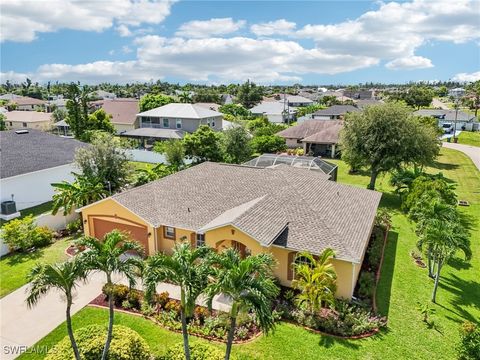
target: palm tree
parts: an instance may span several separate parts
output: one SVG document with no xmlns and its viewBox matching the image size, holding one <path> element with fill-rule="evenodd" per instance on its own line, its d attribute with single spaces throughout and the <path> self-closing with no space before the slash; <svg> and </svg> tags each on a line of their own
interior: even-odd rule
<svg viewBox="0 0 480 360">
<path fill-rule="evenodd" d="M 191 98 L 189 92 L 184 91 L 179 95 L 179 99 L 181 103 L 189 103 L 191 102 Z"/>
<path fill-rule="evenodd" d="M 162 163 L 155 165 L 157 166 L 138 169 L 136 176 L 135 186 L 139 186 L 147 183 L 164 177 L 173 173 L 174 171 L 173 166 L 168 166 Z"/>
<path fill-rule="evenodd" d="M 127 234 L 117 230 L 113 230 L 105 235 L 102 241 L 91 237 L 85 237 L 79 240 L 79 245 L 84 246 L 89 249 L 79 255 L 88 270 L 99 271 L 105 273 L 107 282 L 106 288 L 111 290 L 113 286 L 112 278 L 112 274 L 116 273 L 124 275 L 128 280 L 132 288 L 136 283 L 137 270 L 142 269 L 142 262 L 140 258 L 128 256 L 128 253 L 134 252 L 139 255 L 143 255 L 144 248 L 137 242 L 131 240 Z M 104 349 L 102 355 L 102 360 L 106 360 L 112 337 L 114 314 L 114 304 L 113 297 L 110 293 L 108 297 L 109 305 L 109 323 L 107 337 Z"/>
<path fill-rule="evenodd" d="M 437 219 L 431 219 L 426 225 L 421 235 L 422 239 L 422 245 L 428 247 L 433 263 L 433 270 L 436 272 L 434 278 L 435 279 L 433 292 L 432 293 L 432 302 L 436 303 L 436 297 L 440 276 L 441 269 L 446 262 L 459 250 L 463 252 L 466 260 L 470 259 L 472 255 L 469 237 L 467 230 L 462 225 L 457 222 L 445 221 Z"/>
<path fill-rule="evenodd" d="M 27 277 L 29 283 L 28 294 L 26 301 L 29 308 L 35 306 L 38 302 L 40 298 L 53 288 L 60 290 L 65 296 L 67 302 L 66 315 L 67 330 L 76 360 L 80 360 L 80 354 L 73 333 L 71 317 L 71 307 L 73 303 L 73 292 L 78 285 L 79 280 L 86 281 L 87 273 L 84 264 L 76 259 L 71 259 L 73 260 L 58 264 L 38 264 L 33 267 Z"/>
<path fill-rule="evenodd" d="M 330 260 L 334 255 L 334 250 L 327 248 L 316 259 L 312 254 L 305 252 L 298 254 L 294 264 L 294 268 L 296 277 L 292 282 L 292 287 L 301 291 L 296 299 L 299 306 L 306 305 L 311 312 L 318 311 L 324 303 L 333 305 L 335 301 L 336 282 L 337 276 L 334 268 Z"/>
<path fill-rule="evenodd" d="M 107 193 L 102 183 L 99 181 L 95 183 L 82 176 L 76 175 L 76 181 L 70 183 L 66 181 L 59 183 L 54 183 L 50 184 L 55 188 L 56 193 L 53 196 L 53 203 L 52 214 L 56 214 L 60 208 L 63 208 L 63 214 L 66 215 L 70 213 L 72 209 L 84 206 L 106 197 Z"/>
<path fill-rule="evenodd" d="M 275 283 L 272 270 L 275 263 L 274 258 L 269 254 L 261 254 L 253 256 L 249 256 L 243 259 L 237 250 L 230 248 L 220 254 L 212 256 L 213 267 L 214 271 L 211 283 L 208 285 L 206 293 L 208 297 L 209 304 L 211 305 L 214 296 L 221 293 L 229 297 L 232 302 L 230 313 L 230 327 L 228 335 L 225 359 L 229 360 L 236 326 L 237 316 L 241 310 L 253 312 L 262 330 L 266 332 L 274 328 L 274 318 L 272 310 L 272 300 L 279 294 L 279 289 Z"/>
<path fill-rule="evenodd" d="M 190 355 L 187 324 L 187 319 L 192 316 L 196 301 L 199 296 L 205 289 L 207 285 L 207 277 L 210 271 L 210 268 L 205 260 L 210 251 L 207 247 L 192 248 L 189 243 L 176 244 L 172 255 L 170 256 L 160 253 L 154 255 L 147 259 L 143 279 L 146 290 L 147 299 L 151 299 L 156 291 L 156 287 L 158 283 L 166 280 L 180 287 L 181 295 L 181 304 L 180 309 L 185 356 L 187 360 L 190 360 Z"/>
</svg>

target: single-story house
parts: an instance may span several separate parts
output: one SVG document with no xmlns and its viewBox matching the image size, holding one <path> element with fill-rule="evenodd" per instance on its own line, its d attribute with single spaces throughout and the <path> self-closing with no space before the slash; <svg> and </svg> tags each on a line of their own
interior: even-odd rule
<svg viewBox="0 0 480 360">
<path fill-rule="evenodd" d="M 361 99 L 357 100 L 354 100 L 355 106 L 356 106 L 360 109 L 364 109 L 367 106 L 375 105 L 379 105 L 385 103 L 381 100 L 371 99 Z"/>
<path fill-rule="evenodd" d="M 270 252 L 277 260 L 275 275 L 283 286 L 290 286 L 295 276 L 293 266 L 297 253 L 306 251 L 318 256 L 325 248 L 332 248 L 336 255 L 331 261 L 337 273 L 337 297 L 351 299 L 370 238 L 381 193 L 356 187 L 339 184 L 328 180 L 328 176 L 317 172 L 285 165 L 265 168 L 205 162 L 148 184 L 112 196 L 77 210 L 82 214 L 85 235 L 101 238 L 110 231 L 117 229 L 130 233 L 131 237 L 143 245 L 148 256 L 159 252 L 171 254 L 175 244 L 181 242 L 189 242 L 193 246 L 207 246 L 218 251 L 231 247 L 235 248 L 244 256 Z"/>
<path fill-rule="evenodd" d="M 334 97 L 339 101 L 343 102 L 344 101 L 353 101 L 353 99 L 344 95 L 343 91 L 335 91 L 327 90 L 319 93 L 319 98 L 327 97 L 326 96 L 330 97 Z"/>
<path fill-rule="evenodd" d="M 73 139 L 65 138 L 32 129 L 0 131 L 0 187 L 1 201 L 9 201 L 13 199 L 16 203 L 17 211 L 51 201 L 54 191 L 50 183 L 73 180 L 72 170 L 74 172 L 73 162 L 76 149 L 83 147 L 88 145 Z"/>
<path fill-rule="evenodd" d="M 58 97 L 58 98 L 51 100 L 48 101 L 47 106 L 49 112 L 53 112 L 56 109 L 64 110 L 66 111 L 67 110 L 66 106 L 68 99 L 66 99 L 62 97 Z"/>
<path fill-rule="evenodd" d="M 317 111 L 312 114 L 312 119 L 317 120 L 340 120 L 344 119 L 345 114 L 351 112 L 357 112 L 362 111 L 355 106 L 349 105 L 334 105 L 328 108 Z"/>
<path fill-rule="evenodd" d="M 137 117 L 139 110 L 139 102 L 137 99 L 127 98 L 118 98 L 111 100 L 104 100 L 101 105 L 101 109 L 103 109 L 106 113 L 111 115 L 111 122 L 115 129 L 118 134 L 123 133 L 127 131 L 133 130 L 139 127 L 139 121 Z"/>
<path fill-rule="evenodd" d="M 371 89 L 367 90 L 368 89 L 354 90 L 356 89 L 349 90 L 351 89 L 347 89 L 343 90 L 343 95 L 350 98 L 355 100 L 366 99 L 374 99 L 375 97 L 375 90 Z"/>
<path fill-rule="evenodd" d="M 287 101 L 289 106 L 292 107 L 299 107 L 308 106 L 314 104 L 314 102 L 312 99 L 304 97 L 305 96 L 295 95 L 287 95 L 286 97 L 286 101 Z"/>
<path fill-rule="evenodd" d="M 101 99 L 106 100 L 104 99 L 109 99 L 111 100 L 116 98 L 117 97 L 116 94 L 102 90 L 97 90 L 88 94 L 89 97 L 95 99 Z"/>
<path fill-rule="evenodd" d="M 293 148 L 303 147 L 305 154 L 315 156 L 329 156 L 333 158 L 337 155 L 338 151 L 337 145 L 339 141 L 339 135 L 340 131 L 343 127 L 343 121 L 337 120 L 328 121 L 318 120 L 308 120 L 279 132 L 277 135 L 284 138 L 288 147 Z"/>
<path fill-rule="evenodd" d="M 38 109 L 44 109 L 46 102 L 42 100 L 30 97 L 22 96 L 17 96 L 15 95 L 9 102 L 6 106 L 10 108 L 11 105 L 14 105 L 14 109 L 18 111 L 35 111 Z"/>
<path fill-rule="evenodd" d="M 296 109 L 290 107 L 282 102 L 274 101 L 262 101 L 261 103 L 251 108 L 250 111 L 253 115 L 260 116 L 265 116 L 269 121 L 273 123 L 285 123 L 289 121 L 289 120 L 293 121 L 295 119 Z"/>
<path fill-rule="evenodd" d="M 438 124 L 441 129 L 444 124 L 449 124 L 454 125 L 456 120 L 456 126 L 457 130 L 462 130 L 462 129 L 470 131 L 478 129 L 478 120 L 473 114 L 469 114 L 462 111 L 458 111 L 456 115 L 456 110 L 434 109 L 422 109 L 413 113 L 419 116 L 432 117 L 438 120 Z"/>
<path fill-rule="evenodd" d="M 53 125 L 53 121 L 52 114 L 50 113 L 34 111 L 21 111 L 15 110 L 4 113 L 6 125 L 7 129 L 21 129 L 28 128 L 35 129 L 43 131 L 47 131 L 51 129 Z"/>
</svg>

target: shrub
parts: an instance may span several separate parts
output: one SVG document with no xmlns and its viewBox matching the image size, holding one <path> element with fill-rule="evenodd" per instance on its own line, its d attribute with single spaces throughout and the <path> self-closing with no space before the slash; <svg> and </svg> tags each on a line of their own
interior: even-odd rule
<svg viewBox="0 0 480 360">
<path fill-rule="evenodd" d="M 67 224 L 66 227 L 67 231 L 71 234 L 77 233 L 78 231 L 82 229 L 82 222 L 80 218 Z"/>
<path fill-rule="evenodd" d="M 373 272 L 363 271 L 365 272 L 361 272 L 359 280 L 359 288 L 358 292 L 360 297 L 366 298 L 370 299 L 372 297 L 375 284 L 375 275 Z"/>
<path fill-rule="evenodd" d="M 34 222 L 33 216 L 28 216 L 22 219 L 14 219 L 4 224 L 3 229 L 3 234 L 2 234 L 4 242 L 12 249 L 17 249 L 23 251 L 31 247 L 32 245 L 32 235 L 36 226 Z"/>
<path fill-rule="evenodd" d="M 150 349 L 145 341 L 138 333 L 131 329 L 123 326 L 114 325 L 113 330 L 112 342 L 110 346 L 108 360 L 149 360 L 151 357 Z M 79 329 L 75 333 L 75 338 L 77 342 L 82 360 L 96 360 L 100 359 L 103 351 L 107 331 L 106 327 L 98 325 L 93 325 Z M 73 358 L 73 353 L 69 337 L 67 336 L 57 344 L 46 356 L 45 360 L 69 360 Z"/>
<path fill-rule="evenodd" d="M 153 316 L 156 312 L 154 307 L 150 305 L 147 301 L 143 301 L 141 305 L 141 311 L 143 315 L 148 317 Z"/>
<path fill-rule="evenodd" d="M 165 311 L 172 311 L 178 314 L 179 316 L 181 308 L 181 307 L 179 302 L 175 300 L 169 300 L 165 305 L 164 307 Z"/>
<path fill-rule="evenodd" d="M 190 351 L 191 360 L 223 360 L 225 355 L 222 351 L 212 345 L 198 342 L 189 345 Z M 183 360 L 185 359 L 183 343 L 179 343 L 169 348 L 166 354 L 163 358 L 163 360 Z M 233 357 L 230 358 L 233 360 Z"/>
<path fill-rule="evenodd" d="M 196 306 L 194 310 L 194 318 L 200 322 L 202 324 L 203 324 L 205 319 L 209 314 L 209 312 L 207 308 L 199 306 Z"/>
<path fill-rule="evenodd" d="M 382 229 L 378 227 L 375 227 L 370 242 L 367 252 L 367 261 L 370 266 L 376 271 L 380 264 L 383 247 L 384 234 Z"/>
<path fill-rule="evenodd" d="M 52 243 L 53 239 L 53 231 L 48 228 L 48 227 L 43 226 L 41 227 L 36 227 L 33 232 L 32 237 L 32 246 L 37 247 L 43 247 L 48 245 Z"/>
<path fill-rule="evenodd" d="M 156 299 L 155 299 L 158 305 L 163 309 L 169 300 L 169 293 L 167 292 L 163 292 L 161 293 L 156 295 Z"/>
<path fill-rule="evenodd" d="M 460 331 L 460 342 L 457 346 L 458 359 L 463 360 L 476 360 L 480 359 L 480 327 L 470 322 L 467 321 L 462 324 Z"/>
<path fill-rule="evenodd" d="M 128 292 L 127 296 L 127 300 L 133 308 L 139 310 L 141 306 L 142 294 L 139 290 L 133 289 L 132 289 Z"/>
<path fill-rule="evenodd" d="M 110 286 L 107 284 L 105 284 L 102 289 L 102 291 L 106 296 L 108 300 L 108 296 L 113 296 L 113 300 L 117 306 L 121 306 L 123 302 L 123 301 L 127 300 L 127 297 L 130 291 L 129 287 L 124 285 L 118 284 L 114 284 Z"/>
</svg>

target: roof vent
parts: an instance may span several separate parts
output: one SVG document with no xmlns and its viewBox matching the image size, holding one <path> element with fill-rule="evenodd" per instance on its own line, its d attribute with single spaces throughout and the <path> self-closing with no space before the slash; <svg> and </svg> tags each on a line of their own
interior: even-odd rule
<svg viewBox="0 0 480 360">
<path fill-rule="evenodd" d="M 25 134 L 29 133 L 29 130 L 25 130 L 27 129 L 23 130 L 16 130 L 15 133 L 18 134 Z"/>
</svg>

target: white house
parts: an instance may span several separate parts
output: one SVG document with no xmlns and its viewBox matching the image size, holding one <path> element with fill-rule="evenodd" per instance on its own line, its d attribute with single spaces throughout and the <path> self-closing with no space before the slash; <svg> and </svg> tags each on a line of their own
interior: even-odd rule
<svg viewBox="0 0 480 360">
<path fill-rule="evenodd" d="M 25 129 L 23 130 L 13 130 L 0 132 L 0 202 L 15 200 L 17 211 L 51 201 L 54 193 L 51 183 L 74 180 L 71 172 L 75 170 L 72 165 L 76 149 L 89 145 L 76 140 L 61 137 L 33 129 Z"/>
<path fill-rule="evenodd" d="M 296 112 L 296 109 L 289 107 L 286 103 L 274 101 L 264 101 L 250 109 L 250 112 L 254 115 L 267 117 L 268 121 L 274 123 L 284 123 L 288 121 L 288 119 L 293 120 Z"/>
</svg>

